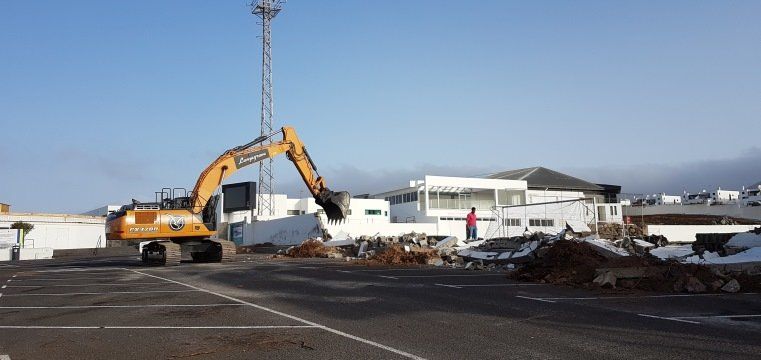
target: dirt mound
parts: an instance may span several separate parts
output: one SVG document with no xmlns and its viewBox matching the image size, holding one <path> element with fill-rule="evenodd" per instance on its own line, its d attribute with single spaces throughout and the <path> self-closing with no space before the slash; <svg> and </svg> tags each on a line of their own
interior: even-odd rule
<svg viewBox="0 0 761 360">
<path fill-rule="evenodd" d="M 406 252 L 402 246 L 396 245 L 392 245 L 379 252 L 372 259 L 373 262 L 385 264 L 427 264 L 429 260 L 434 257 L 439 257 L 435 250 L 431 249 L 423 249 Z"/>
<path fill-rule="evenodd" d="M 329 254 L 341 252 L 337 248 L 333 247 L 326 247 L 321 240 L 312 239 L 308 239 L 303 242 L 298 246 L 291 248 L 287 251 L 287 255 L 293 257 L 300 258 L 327 257 Z"/>
<path fill-rule="evenodd" d="M 607 259 L 586 243 L 564 240 L 560 240 L 553 244 L 545 254 L 515 271 L 511 276 L 517 279 L 562 284 L 572 284 L 579 285 L 591 282 L 595 276 L 595 270 L 603 265 Z"/>
<path fill-rule="evenodd" d="M 599 254 L 587 243 L 565 240 L 560 240 L 553 244 L 542 257 L 534 260 L 509 275 L 514 279 L 575 286 L 585 288 L 597 288 L 593 281 L 601 272 L 609 271 L 614 274 L 634 273 L 640 276 L 622 276 L 616 280 L 616 289 L 667 292 L 721 292 L 720 287 L 734 278 L 739 282 L 743 291 L 753 291 L 761 287 L 758 277 L 746 275 L 728 276 L 701 265 L 680 263 L 675 261 L 664 261 L 652 256 L 627 256 L 607 258 Z"/>
</svg>

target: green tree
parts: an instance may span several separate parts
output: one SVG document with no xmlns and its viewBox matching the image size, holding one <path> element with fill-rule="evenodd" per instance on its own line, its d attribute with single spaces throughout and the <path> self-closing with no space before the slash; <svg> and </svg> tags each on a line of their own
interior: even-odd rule
<svg viewBox="0 0 761 360">
<path fill-rule="evenodd" d="M 33 230 L 34 226 L 33 224 L 20 221 L 19 221 L 12 223 L 10 227 L 12 229 L 22 229 L 24 234 L 27 234 Z"/>
</svg>

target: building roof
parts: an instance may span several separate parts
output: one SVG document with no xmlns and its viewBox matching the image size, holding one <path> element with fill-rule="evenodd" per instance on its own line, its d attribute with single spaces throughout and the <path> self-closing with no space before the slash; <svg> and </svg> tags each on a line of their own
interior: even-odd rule
<svg viewBox="0 0 761 360">
<path fill-rule="evenodd" d="M 529 188 L 537 189 L 544 189 L 546 188 L 558 190 L 605 191 L 605 188 L 596 184 L 565 174 L 549 169 L 542 167 L 531 167 L 522 169 L 512 170 L 495 173 L 487 176 L 487 178 L 513 180 L 522 180 L 526 181 Z"/>
</svg>

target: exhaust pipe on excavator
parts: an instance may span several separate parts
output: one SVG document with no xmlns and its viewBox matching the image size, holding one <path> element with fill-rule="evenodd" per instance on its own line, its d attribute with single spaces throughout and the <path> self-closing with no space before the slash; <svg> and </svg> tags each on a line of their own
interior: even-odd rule
<svg viewBox="0 0 761 360">
<path fill-rule="evenodd" d="M 315 196 L 316 203 L 323 208 L 330 223 L 335 223 L 343 221 L 345 218 L 349 209 L 351 196 L 348 192 L 344 191 L 335 192 L 325 189 L 320 194 Z"/>
</svg>

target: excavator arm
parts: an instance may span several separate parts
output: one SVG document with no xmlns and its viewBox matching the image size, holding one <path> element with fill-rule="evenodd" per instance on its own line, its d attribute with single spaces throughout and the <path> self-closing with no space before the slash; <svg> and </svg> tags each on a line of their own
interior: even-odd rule
<svg viewBox="0 0 761 360">
<path fill-rule="evenodd" d="M 249 143 L 226 151 L 207 167 L 199 176 L 191 196 L 192 213 L 201 213 L 212 195 L 225 179 L 243 167 L 286 153 L 288 159 L 293 163 L 316 202 L 324 209 L 329 221 L 339 221 L 345 218 L 350 202 L 350 195 L 346 191 L 334 192 L 328 189 L 323 178 L 317 173 L 317 169 L 306 149 L 293 128 L 285 126 L 279 131 L 269 135 L 260 137 Z M 283 140 L 266 144 L 262 143 L 279 133 L 283 134 Z"/>
</svg>

